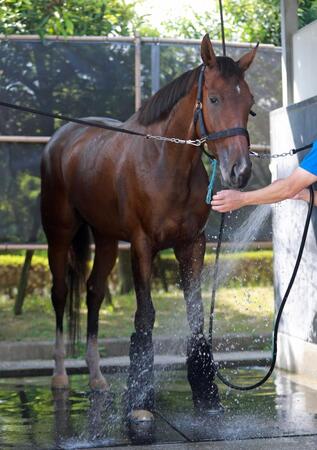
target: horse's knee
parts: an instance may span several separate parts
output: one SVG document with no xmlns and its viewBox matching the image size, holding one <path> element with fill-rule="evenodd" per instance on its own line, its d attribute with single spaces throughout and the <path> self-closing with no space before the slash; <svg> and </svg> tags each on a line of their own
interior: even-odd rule
<svg viewBox="0 0 317 450">
<path fill-rule="evenodd" d="M 149 304 L 145 306 L 147 307 L 143 308 L 138 308 L 135 315 L 135 327 L 137 332 L 142 333 L 151 333 L 154 326 L 155 320 L 155 310 L 153 306 L 152 302 Z"/>
<path fill-rule="evenodd" d="M 93 304 L 97 305 L 101 304 L 105 296 L 106 290 L 105 284 L 101 285 L 97 285 L 92 282 L 92 281 L 88 280 L 87 285 L 87 300 L 86 298 L 87 307 L 89 307 Z"/>
</svg>

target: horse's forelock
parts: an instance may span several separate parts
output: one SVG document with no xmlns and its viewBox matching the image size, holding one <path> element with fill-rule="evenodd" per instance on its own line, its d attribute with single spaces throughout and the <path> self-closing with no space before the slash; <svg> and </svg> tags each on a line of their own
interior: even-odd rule
<svg viewBox="0 0 317 450">
<path fill-rule="evenodd" d="M 236 76 L 236 77 L 240 78 L 243 76 L 243 72 L 239 66 L 237 62 L 235 62 L 232 58 L 228 57 L 219 56 L 215 59 L 217 59 L 217 66 L 221 76 L 226 79 L 229 78 Z"/>
</svg>

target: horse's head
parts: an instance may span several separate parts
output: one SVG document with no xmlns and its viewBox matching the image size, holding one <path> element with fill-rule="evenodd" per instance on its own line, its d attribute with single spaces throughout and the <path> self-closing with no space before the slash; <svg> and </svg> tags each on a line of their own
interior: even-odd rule
<svg viewBox="0 0 317 450">
<path fill-rule="evenodd" d="M 237 61 L 235 61 L 228 57 L 216 57 L 208 34 L 203 39 L 201 45 L 201 54 L 203 62 L 206 67 L 204 71 L 204 80 L 202 96 L 202 108 L 204 121 L 208 133 L 215 132 L 237 127 L 246 128 L 250 111 L 254 102 L 253 97 L 244 78 L 244 72 L 249 68 L 256 54 L 257 46 Z M 225 185 L 234 188 L 243 188 L 248 183 L 251 173 L 251 163 L 249 155 L 249 145 L 247 137 L 242 135 L 237 135 L 208 142 L 208 148 L 219 159 L 222 178 Z"/>
</svg>

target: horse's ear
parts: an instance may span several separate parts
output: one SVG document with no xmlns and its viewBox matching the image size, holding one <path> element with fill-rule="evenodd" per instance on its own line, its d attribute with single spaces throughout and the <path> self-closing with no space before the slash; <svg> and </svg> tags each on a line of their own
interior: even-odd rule
<svg viewBox="0 0 317 450">
<path fill-rule="evenodd" d="M 201 44 L 201 57 L 205 65 L 209 67 L 213 67 L 217 64 L 216 60 L 216 56 L 213 49 L 210 39 L 209 34 L 206 34 L 203 38 Z"/>
<path fill-rule="evenodd" d="M 259 45 L 259 41 L 256 46 L 249 52 L 243 56 L 239 59 L 238 64 L 240 68 L 243 72 L 245 71 L 249 68 L 252 63 L 257 51 Z"/>
</svg>

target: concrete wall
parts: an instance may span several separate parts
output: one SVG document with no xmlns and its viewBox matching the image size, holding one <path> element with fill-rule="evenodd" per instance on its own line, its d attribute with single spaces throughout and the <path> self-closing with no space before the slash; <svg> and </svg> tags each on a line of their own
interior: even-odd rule
<svg viewBox="0 0 317 450">
<path fill-rule="evenodd" d="M 278 366 L 299 373 L 304 373 L 317 377 L 317 245 L 316 241 L 317 231 L 317 208 L 315 208 L 299 272 L 283 314 L 279 337 Z M 273 207 L 273 236 L 275 283 L 275 302 L 278 307 L 285 292 L 294 266 L 297 255 L 307 210 L 307 203 L 293 200 L 287 200 Z M 317 139 L 317 96 L 302 102 L 273 111 L 270 116 L 271 134 L 271 148 L 272 154 L 287 152 L 290 148 L 298 147 Z M 305 152 L 295 156 L 290 156 L 276 160 L 271 163 L 272 180 L 288 176 L 298 165 L 298 161 L 304 157 Z"/>
<path fill-rule="evenodd" d="M 317 95 L 317 22 L 316 20 L 298 31 L 293 36 L 293 76 L 294 102 L 300 102 L 316 95 Z"/>
</svg>

